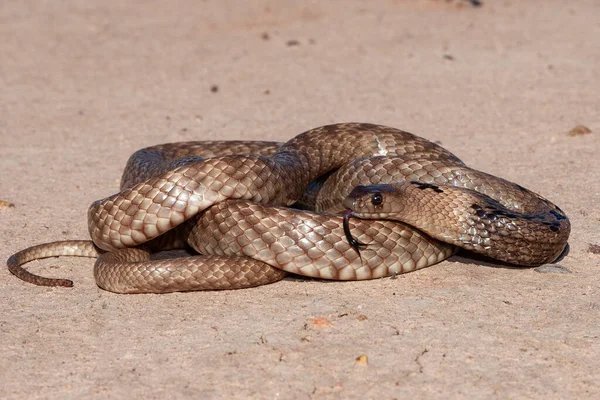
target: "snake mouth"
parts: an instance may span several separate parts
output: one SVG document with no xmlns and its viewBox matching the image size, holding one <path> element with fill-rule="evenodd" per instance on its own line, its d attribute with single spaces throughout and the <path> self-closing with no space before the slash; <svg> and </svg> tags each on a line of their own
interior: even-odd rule
<svg viewBox="0 0 600 400">
<path fill-rule="evenodd" d="M 344 233 L 348 242 L 352 248 L 356 251 L 362 261 L 362 258 L 360 252 L 360 246 L 367 246 L 367 244 L 359 242 L 356 238 L 353 237 L 351 233 L 349 224 L 350 218 L 354 217 L 351 209 L 347 209 L 344 214 L 343 221 L 343 227 Z"/>
</svg>

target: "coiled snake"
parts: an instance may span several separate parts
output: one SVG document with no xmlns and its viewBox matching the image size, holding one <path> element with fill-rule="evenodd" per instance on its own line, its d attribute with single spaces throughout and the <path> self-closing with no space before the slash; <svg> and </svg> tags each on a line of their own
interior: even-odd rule
<svg viewBox="0 0 600 400">
<path fill-rule="evenodd" d="M 569 220 L 557 206 L 521 186 L 467 167 L 454 155 L 440 146 L 407 132 L 383 126 L 359 123 L 346 123 L 319 127 L 303 133 L 282 144 L 273 142 L 193 142 L 166 144 L 139 150 L 131 156 L 125 169 L 119 193 L 93 203 L 88 210 L 88 226 L 92 241 L 53 242 L 28 248 L 10 257 L 7 263 L 11 272 L 23 280 L 40 285 L 72 286 L 72 281 L 40 277 L 25 270 L 21 265 L 34 259 L 63 255 L 98 257 L 94 269 L 97 284 L 104 289 L 119 293 L 164 292 L 251 287 L 280 280 L 289 272 L 318 278 L 348 280 L 369 279 L 407 272 L 434 264 L 454 254 L 457 246 L 513 264 L 532 266 L 554 261 L 564 249 L 570 232 Z M 202 255 L 162 260 L 151 259 L 151 252 L 189 246 Z M 293 205 L 313 210 L 288 208 Z"/>
</svg>

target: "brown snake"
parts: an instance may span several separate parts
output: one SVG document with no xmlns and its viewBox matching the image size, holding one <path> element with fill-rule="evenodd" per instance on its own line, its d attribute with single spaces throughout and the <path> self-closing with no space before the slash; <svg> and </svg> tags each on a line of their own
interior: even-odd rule
<svg viewBox="0 0 600 400">
<path fill-rule="evenodd" d="M 569 221 L 560 209 L 538 195 L 508 181 L 468 168 L 454 155 L 438 145 L 406 132 L 378 125 L 347 123 L 319 127 L 303 133 L 283 144 L 271 142 L 193 142 L 166 144 L 139 150 L 130 157 L 124 172 L 119 193 L 93 203 L 88 210 L 88 226 L 92 241 L 53 242 L 28 248 L 10 257 L 7 263 L 10 271 L 21 279 L 40 285 L 71 286 L 72 281 L 40 277 L 25 270 L 21 265 L 31 260 L 62 255 L 98 257 L 94 269 L 97 284 L 104 289 L 121 293 L 164 292 L 251 287 L 280 280 L 289 272 L 318 278 L 346 280 L 369 279 L 407 272 L 434 264 L 452 255 L 458 246 L 510 263 L 529 266 L 551 262 L 559 256 L 566 245 L 570 230 Z M 190 246 L 201 255 L 163 260 L 151 259 L 151 252 L 182 247 Z M 286 208 L 294 204 L 314 211 Z M 350 219 L 351 215 L 378 220 Z M 335 213 L 351 208 L 344 217 Z"/>
</svg>

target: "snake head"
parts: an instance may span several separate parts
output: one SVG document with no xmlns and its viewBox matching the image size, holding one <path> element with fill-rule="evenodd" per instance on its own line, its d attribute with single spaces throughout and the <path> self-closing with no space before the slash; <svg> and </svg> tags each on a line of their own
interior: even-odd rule
<svg viewBox="0 0 600 400">
<path fill-rule="evenodd" d="M 398 189 L 397 185 L 389 184 L 374 184 L 376 185 L 360 186 L 355 187 L 349 195 L 344 199 L 343 204 L 347 209 L 351 210 L 353 216 L 369 219 L 375 219 L 386 218 L 392 212 L 394 204 L 391 200 Z"/>
<path fill-rule="evenodd" d="M 360 247 L 369 245 L 360 242 L 351 235 L 349 224 L 350 218 L 355 217 L 370 219 L 386 218 L 386 213 L 390 212 L 389 208 L 390 202 L 386 199 L 397 190 L 394 185 L 376 184 L 378 185 L 359 186 L 355 187 L 349 195 L 344 199 L 343 204 L 347 209 L 344 215 L 343 227 L 345 235 L 349 243 L 356 251 L 360 255 Z"/>
</svg>

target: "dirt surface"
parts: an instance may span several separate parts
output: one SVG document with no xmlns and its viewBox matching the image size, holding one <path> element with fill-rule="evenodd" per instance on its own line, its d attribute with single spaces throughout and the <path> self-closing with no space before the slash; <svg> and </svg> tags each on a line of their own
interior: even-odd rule
<svg viewBox="0 0 600 400">
<path fill-rule="evenodd" d="M 69 278 L 75 282 L 73 289 L 36 287 L 19 281 L 4 268 L 0 273 L 0 398 L 299 398 L 596 398 L 600 393 L 599 255 L 600 235 L 600 68 L 600 4 L 596 1 L 484 1 L 481 6 L 457 0 L 295 2 L 291 1 L 206 1 L 161 2 L 117 1 L 56 2 L 8 1 L 0 5 L 0 201 L 0 259 L 35 243 L 87 237 L 86 210 L 90 202 L 116 192 L 124 163 L 137 148 L 163 142 L 206 139 L 248 139 L 285 140 L 310 128 L 334 122 L 372 122 L 401 128 L 441 143 L 473 167 L 513 180 L 556 202 L 571 218 L 570 254 L 559 263 L 571 273 L 539 273 L 534 270 L 506 268 L 460 256 L 423 270 L 391 279 L 356 282 L 332 282 L 295 278 L 249 290 L 158 295 L 116 295 L 97 288 L 92 275 L 93 259 L 60 258 L 31 263 L 29 269 L 45 275 Z"/>
</svg>

